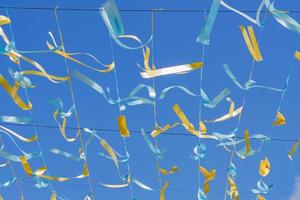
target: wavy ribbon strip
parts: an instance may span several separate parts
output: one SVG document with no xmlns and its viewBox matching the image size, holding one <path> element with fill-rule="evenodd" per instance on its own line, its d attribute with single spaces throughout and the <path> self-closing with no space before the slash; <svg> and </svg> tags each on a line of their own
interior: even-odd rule
<svg viewBox="0 0 300 200">
<path fill-rule="evenodd" d="M 227 176 L 227 178 L 230 188 L 229 195 L 231 199 L 232 200 L 240 200 L 239 193 L 235 182 L 231 177 Z"/>
<path fill-rule="evenodd" d="M 50 50 L 56 54 L 61 56 L 78 64 L 92 70 L 102 73 L 107 73 L 112 71 L 115 67 L 115 63 L 113 62 L 110 64 L 104 64 L 97 59 L 97 58 L 92 55 L 88 53 L 68 53 L 64 51 L 64 47 L 63 50 L 60 50 L 57 45 L 53 35 L 50 31 L 49 34 L 52 39 L 54 46 L 49 43 L 48 41 L 46 42 L 49 49 Z M 91 66 L 76 59 L 71 56 L 74 55 L 83 55 L 87 56 L 91 58 L 98 63 L 105 67 L 107 69 L 98 69 Z"/>
<path fill-rule="evenodd" d="M 220 4 L 222 0 L 213 0 L 211 5 L 209 14 L 208 16 L 205 20 L 200 32 L 199 36 L 198 36 L 196 41 L 200 43 L 205 45 L 209 45 L 210 41 L 210 37 L 216 18 L 217 15 L 220 7 Z"/>
<path fill-rule="evenodd" d="M 194 126 L 188 119 L 184 113 L 181 109 L 178 104 L 174 104 L 176 105 L 173 105 L 173 110 L 181 121 L 185 129 L 192 134 L 200 138 L 206 139 L 210 139 L 219 140 L 216 136 L 212 135 L 209 135 L 204 133 L 200 131 L 197 131 L 194 127 Z"/>
<path fill-rule="evenodd" d="M 243 26 L 241 24 L 240 29 L 241 31 L 247 46 L 251 54 L 255 61 L 259 62 L 263 60 L 258 44 L 256 39 L 254 31 L 252 26 L 248 26 L 247 29 Z M 248 33 L 247 31 L 248 29 Z"/>
<path fill-rule="evenodd" d="M 23 101 L 17 93 L 18 93 L 19 88 L 19 84 L 16 82 L 15 82 L 13 87 L 11 87 L 5 78 L 0 73 L 0 84 L 9 95 L 11 97 L 15 104 L 23 110 L 30 110 L 32 109 L 32 105 L 30 101 L 27 105 L 24 101 Z"/>
<path fill-rule="evenodd" d="M 284 115 L 280 112 L 278 111 L 276 114 L 276 118 L 274 122 L 273 123 L 274 126 L 281 126 L 286 124 L 286 120 Z"/>
<path fill-rule="evenodd" d="M 8 24 L 12 23 L 11 22 L 11 21 L 8 17 L 1 15 L 0 16 L 0 26 Z"/>
<path fill-rule="evenodd" d="M 69 153 L 56 148 L 52 148 L 51 150 L 50 148 L 50 152 L 63 157 L 76 161 L 80 161 L 82 159 L 78 156 L 75 156 Z"/>
<path fill-rule="evenodd" d="M 217 96 L 215 96 L 211 101 L 203 89 L 201 89 L 200 94 L 204 106 L 210 108 L 215 108 L 224 98 L 230 94 L 230 90 L 228 88 L 224 88 Z M 191 96 L 200 96 L 196 94 L 190 91 L 190 90 L 183 86 L 169 86 L 171 87 L 164 88 L 161 92 L 159 98 L 160 99 L 164 99 L 169 91 L 174 89 L 178 89 L 182 91 Z"/>
<path fill-rule="evenodd" d="M 0 116 L 0 121 L 3 122 L 7 123 L 22 124 L 31 124 L 32 122 L 32 118 L 30 117 L 25 117 L 9 116 Z"/>
<path fill-rule="evenodd" d="M 288 157 L 291 161 L 293 159 L 293 155 L 294 155 L 297 149 L 300 144 L 300 140 L 298 140 L 293 146 L 288 155 Z"/>
<path fill-rule="evenodd" d="M 265 0 L 265 5 L 269 10 L 272 15 L 277 22 L 289 30 L 293 31 L 297 33 L 300 33 L 300 24 L 294 19 L 284 12 L 276 9 L 274 6 L 274 2 L 271 3 L 270 0 Z"/>
<path fill-rule="evenodd" d="M 187 73 L 194 70 L 199 69 L 205 65 L 201 62 L 194 62 L 194 63 L 179 65 L 174 66 L 155 69 L 146 70 L 140 73 L 143 79 L 144 78 L 146 79 L 151 78 L 155 78 L 155 77 L 168 75 L 175 74 L 180 74 Z"/>
<path fill-rule="evenodd" d="M 180 171 L 180 170 L 177 166 L 173 166 L 169 171 L 165 169 L 161 168 L 159 168 L 160 173 L 162 173 L 164 175 L 168 175 L 173 174 Z"/>
<path fill-rule="evenodd" d="M 206 151 L 206 146 L 204 144 L 200 143 L 196 145 L 193 150 L 194 155 L 191 156 L 192 159 L 195 160 L 205 161 Z"/>
<path fill-rule="evenodd" d="M 35 142 L 33 141 L 37 140 L 37 136 L 34 136 L 30 138 L 26 138 L 13 131 L 12 130 L 0 125 L 0 131 L 8 135 L 11 135 L 15 137 L 24 142 Z"/>
<path fill-rule="evenodd" d="M 240 84 L 240 83 L 235 76 L 231 71 L 228 65 L 227 64 L 223 64 L 224 69 L 227 74 L 230 78 L 240 89 L 244 90 L 248 90 L 252 88 L 259 88 L 271 90 L 272 91 L 281 92 L 285 89 L 280 89 L 272 87 L 265 86 L 261 85 L 257 85 L 255 81 L 253 80 L 249 80 L 243 85 Z"/>
<path fill-rule="evenodd" d="M 124 48 L 133 50 L 138 49 L 144 48 L 147 44 L 151 42 L 152 38 L 152 34 L 149 40 L 144 44 L 143 45 L 141 41 L 137 36 L 133 35 L 129 35 L 125 34 L 125 32 L 121 16 L 119 12 L 116 4 L 114 0 L 109 0 L 105 3 L 104 3 L 100 9 L 100 14 L 110 34 L 116 43 L 120 46 Z M 132 40 L 137 41 L 140 45 L 135 47 L 131 47 L 127 45 L 126 45 L 119 40 L 123 38 L 132 39 Z"/>
<path fill-rule="evenodd" d="M 237 175 L 237 169 L 233 162 L 231 162 L 229 168 L 228 167 L 227 172 L 228 176 L 232 178 L 233 179 L 235 179 Z"/>
<path fill-rule="evenodd" d="M 84 164 L 83 169 L 83 173 L 77 176 L 69 178 L 65 177 L 59 177 L 44 175 L 47 169 L 46 167 L 42 167 L 37 170 L 34 172 L 33 172 L 31 167 L 28 162 L 25 156 L 20 156 L 19 158 L 23 167 L 23 168 L 25 172 L 28 176 L 36 177 L 49 180 L 52 181 L 64 182 L 69 180 L 72 179 L 81 179 L 89 176 L 89 172 L 86 164 Z"/>
<path fill-rule="evenodd" d="M 167 124 L 164 126 L 159 128 L 155 128 L 151 133 L 151 136 L 154 138 L 170 129 L 175 127 L 179 124 L 177 121 L 176 123 L 169 125 L 171 124 Z"/>
<path fill-rule="evenodd" d="M 244 135 L 245 141 L 246 151 L 246 155 L 248 155 L 249 154 L 251 149 L 250 144 L 249 135 L 249 131 L 247 130 L 245 130 Z"/>
<path fill-rule="evenodd" d="M 199 166 L 199 169 L 200 171 L 203 175 L 205 179 L 204 184 L 204 190 L 205 194 L 208 194 L 210 190 L 209 182 L 215 179 L 216 175 L 216 170 L 211 170 L 209 171 L 205 168 L 201 166 Z"/>
<path fill-rule="evenodd" d="M 2 149 L 0 152 L 0 157 L 1 157 L 7 160 L 14 162 L 21 162 L 19 158 L 20 156 L 15 155 L 4 151 Z M 33 159 L 33 158 L 41 156 L 41 153 L 27 153 L 27 154 L 23 156 L 25 156 L 27 160 Z"/>
<path fill-rule="evenodd" d="M 162 151 L 158 148 L 153 145 L 150 140 L 147 136 L 147 135 L 144 130 L 145 129 L 141 129 L 141 132 L 144 139 L 147 145 L 154 155 L 155 155 L 160 159 L 162 159 L 164 156 L 164 152 Z"/>
<path fill-rule="evenodd" d="M 166 181 L 163 187 L 160 192 L 160 200 L 165 200 L 165 192 L 167 188 L 169 185 L 169 181 Z"/>
<path fill-rule="evenodd" d="M 113 161 L 117 169 L 118 170 L 119 170 L 119 166 L 117 156 L 113 148 L 108 144 L 106 140 L 102 139 L 100 141 L 101 146 L 105 149 Z"/>
<path fill-rule="evenodd" d="M 118 123 L 119 131 L 122 137 L 130 137 L 130 133 L 128 129 L 126 120 L 126 116 L 122 115 L 120 116 L 118 116 Z"/>
<path fill-rule="evenodd" d="M 246 14 L 232 7 L 227 4 L 222 0 L 221 3 L 221 5 L 230 10 L 238 14 L 246 19 L 251 22 L 259 26 L 260 27 L 262 27 L 262 25 L 260 21 L 260 18 L 261 12 L 266 0 L 262 0 L 257 10 L 256 14 L 256 18 L 254 19 L 249 16 Z"/>
<path fill-rule="evenodd" d="M 214 123 L 224 121 L 235 117 L 241 113 L 243 108 L 243 106 L 242 106 L 237 109 L 232 111 L 231 108 L 228 113 L 229 114 L 226 114 L 218 118 L 211 120 L 205 120 L 205 122 Z"/>
<path fill-rule="evenodd" d="M 16 179 L 16 177 L 14 177 L 4 182 L 0 182 L 0 188 L 5 187 L 7 187 L 11 185 Z"/>
<path fill-rule="evenodd" d="M 30 79 L 24 76 L 19 72 L 14 72 L 10 67 L 9 69 L 9 73 L 14 80 L 24 89 L 28 89 L 35 88 L 36 86 L 32 84 Z"/>
<path fill-rule="evenodd" d="M 147 89 L 149 97 L 154 98 L 155 98 L 156 94 L 153 88 L 150 86 L 144 84 L 140 84 L 132 90 L 126 98 L 119 99 L 117 100 L 113 100 L 110 96 L 109 91 L 106 92 L 101 86 L 81 73 L 77 71 L 75 71 L 71 74 L 80 81 L 93 89 L 99 93 L 103 96 L 107 103 L 112 104 L 124 103 L 125 105 L 122 106 L 123 111 L 127 106 L 134 106 L 144 104 L 150 104 L 152 105 L 154 103 L 153 100 L 145 99 L 146 98 L 136 96 L 143 88 Z"/>
<path fill-rule="evenodd" d="M 256 199 L 259 200 L 266 200 L 262 195 L 258 194 L 257 193 Z"/>
<path fill-rule="evenodd" d="M 198 190 L 197 197 L 198 200 L 207 200 L 207 194 L 206 196 L 205 192 L 202 191 L 200 187 Z"/>
<path fill-rule="evenodd" d="M 271 167 L 270 163 L 267 157 L 265 157 L 265 159 L 260 161 L 259 174 L 264 177 L 268 175 L 270 173 Z"/>
<path fill-rule="evenodd" d="M 263 179 L 260 179 L 257 183 L 257 189 L 252 189 L 251 191 L 255 194 L 268 194 L 270 190 L 273 186 L 273 184 L 269 185 L 268 185 L 261 180 Z"/>
</svg>

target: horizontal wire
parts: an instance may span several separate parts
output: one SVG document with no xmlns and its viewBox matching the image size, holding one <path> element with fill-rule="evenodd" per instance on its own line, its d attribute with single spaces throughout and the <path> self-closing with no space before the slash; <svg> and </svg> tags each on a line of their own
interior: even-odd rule
<svg viewBox="0 0 300 200">
<path fill-rule="evenodd" d="M 176 136 L 180 136 L 195 137 L 194 135 L 190 134 L 175 132 L 164 132 L 161 134 L 165 135 Z M 33 125 L 31 124 L 18 124 L 14 123 L 0 122 L 1 125 L 16 126 L 26 127 L 30 127 Z M 34 125 L 38 128 L 58 129 L 60 128 L 58 126 L 41 124 L 36 124 Z M 119 130 L 117 129 L 98 128 L 87 128 L 89 129 L 98 131 L 111 132 L 119 132 Z M 300 139 L 292 139 L 274 138 L 269 138 L 274 141 L 285 142 L 296 142 Z M 66 126 L 65 129 L 73 130 L 77 130 L 77 127 Z M 137 130 L 128 130 L 132 133 L 141 133 L 141 131 Z M 147 133 L 151 133 L 153 131 L 144 131 Z M 238 139 L 243 139 L 243 137 L 239 137 L 237 136 Z M 81 127 L 80 129 L 82 130 L 85 129 Z"/>
<path fill-rule="evenodd" d="M 196 13 L 208 12 L 211 10 L 207 9 L 203 9 L 201 10 L 195 9 L 169 9 L 159 8 L 155 8 L 153 9 L 119 9 L 120 12 L 169 12 Z M 32 7 L 14 6 L 0 6 L 1 9 L 8 8 L 6 9 L 25 10 L 43 10 L 54 11 L 55 8 L 49 7 Z M 101 8 L 57 8 L 57 10 L 64 11 L 91 11 L 93 12 L 101 10 Z M 255 13 L 258 11 L 256 10 L 240 10 L 241 12 L 248 13 Z M 228 10 L 220 10 L 217 12 L 226 13 L 231 13 L 234 11 Z M 300 11 L 300 10 L 291 10 L 286 12 L 293 13 L 299 13 Z M 268 12 L 270 11 L 264 10 L 260 12 Z"/>
</svg>

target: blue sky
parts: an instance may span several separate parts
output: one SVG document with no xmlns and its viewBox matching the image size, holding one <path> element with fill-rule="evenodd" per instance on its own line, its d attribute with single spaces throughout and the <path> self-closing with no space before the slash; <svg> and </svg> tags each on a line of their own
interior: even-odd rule
<svg viewBox="0 0 300 200">
<path fill-rule="evenodd" d="M 263 134 L 270 137 L 286 139 L 299 139 L 299 105 L 300 97 L 298 88 L 299 82 L 299 63 L 293 56 L 294 52 L 300 49 L 299 34 L 289 31 L 275 21 L 273 17 L 268 14 L 263 30 L 234 13 L 219 13 L 211 37 L 211 45 L 204 47 L 195 41 L 203 22 L 204 13 L 159 12 L 154 14 L 153 52 L 156 68 L 200 61 L 204 62 L 202 87 L 211 98 L 227 86 L 231 91 L 231 97 L 239 107 L 245 94 L 246 99 L 238 135 L 243 136 L 244 129 L 249 129 L 250 134 Z M 286 156 L 293 143 L 289 142 L 271 141 L 265 144 L 259 153 L 244 160 L 235 157 L 234 162 L 238 169 L 237 183 L 242 200 L 255 199 L 255 195 L 250 191 L 259 179 L 258 169 L 260 160 L 267 156 L 272 166 L 271 173 L 263 180 L 275 186 L 265 198 L 275 200 L 293 200 L 300 199 L 299 191 L 300 187 L 299 175 L 300 159 L 298 150 L 292 162 Z M 175 165 L 181 169 L 179 173 L 162 177 L 162 181 L 170 180 L 170 185 L 166 192 L 166 200 L 197 199 L 198 179 L 198 163 L 189 158 L 199 140 L 195 137 L 170 135 L 162 135 L 157 138 L 160 149 L 166 149 L 165 159 L 160 160 L 161 167 L 168 169 Z M 105 63 L 113 61 L 108 32 L 98 12 L 73 11 L 58 11 L 66 52 L 86 52 L 91 53 Z M 46 41 L 50 40 L 48 30 L 58 39 L 58 32 L 54 12 L 50 10 L 22 10 L 8 9 L 16 45 L 19 50 L 41 50 L 47 48 Z M 247 81 L 252 63 L 252 58 L 245 44 L 238 25 L 253 25 L 264 60 L 255 64 L 253 78 L 259 84 L 280 88 L 284 86 L 290 67 L 294 65 L 290 80 L 289 88 L 280 108 L 287 119 L 287 125 L 277 128 L 272 125 L 280 100 L 281 93 L 260 89 L 253 89 L 245 92 L 236 87 L 223 70 L 222 64 L 227 63 L 241 82 Z M 104 129 L 117 129 L 117 117 L 119 113 L 117 105 L 107 104 L 103 97 L 74 78 L 73 85 L 80 126 Z M 110 189 L 101 187 L 99 183 L 121 183 L 112 161 L 99 156 L 98 152 L 104 152 L 97 140 L 93 140 L 88 149 L 88 161 L 96 199 L 115 200 L 131 199 L 129 189 Z M 80 145 L 79 141 L 68 143 L 61 136 L 58 129 L 36 128 L 50 175 L 73 176 L 81 172 L 82 163 L 60 157 L 49 152 L 50 148 L 58 148 L 76 154 Z M 59 97 L 63 100 L 66 110 L 73 104 L 68 83 L 53 84 L 44 78 L 31 77 L 31 81 L 38 87 L 29 91 L 29 97 L 34 106 L 32 113 L 36 124 L 56 125 L 52 117 L 53 108 L 48 101 Z M 147 146 L 140 133 L 133 133 L 127 141 L 128 150 L 130 154 L 131 175 L 153 188 L 159 188 L 159 179 L 156 169 L 156 159 Z M 151 85 L 152 81 L 141 78 L 136 63 L 143 63 L 141 51 L 123 49 L 113 42 L 113 47 L 121 97 L 125 97 L 134 87 L 141 83 Z M 191 121 L 196 124 L 198 120 L 199 106 L 199 98 L 189 96 L 178 90 L 174 90 L 163 100 L 157 100 L 157 119 L 160 126 L 179 120 L 171 108 L 175 103 L 179 104 Z M 217 200 L 223 198 L 226 182 L 226 170 L 229 163 L 230 153 L 219 147 L 215 141 L 201 140 L 207 147 L 206 163 L 202 163 L 207 169 L 217 169 L 217 178 L 210 183 L 212 189 L 207 198 Z M 132 0 L 122 1 L 116 0 L 120 9 L 151 9 L 155 8 L 174 9 L 209 9 L 211 1 L 205 0 L 199 1 L 193 0 L 188 3 L 182 0 L 170 1 L 142 1 Z M 151 12 L 121 12 L 126 33 L 137 35 L 145 42 L 151 36 Z M 130 130 L 152 130 L 154 126 L 152 105 L 142 105 L 128 108 L 124 112 Z M 46 7 L 75 8 L 98 8 L 106 1 L 17 1 L 1 1 L 2 6 Z M 173 85 L 183 85 L 195 93 L 199 93 L 200 69 L 190 73 L 155 78 L 156 89 L 158 93 L 164 88 Z M 87 178 L 63 183 L 53 183 L 53 187 L 59 195 L 75 200 L 84 198 L 90 192 Z M 50 74 L 67 75 L 64 58 L 48 53 L 27 55 L 44 66 Z M 69 61 L 71 71 L 77 70 L 94 80 L 105 88 L 109 87 L 112 95 L 116 97 L 114 73 L 102 74 L 87 69 Z M 20 110 L 11 100 L 3 89 L 0 89 L 1 103 L 0 115 L 30 116 L 30 112 Z M 36 189 L 30 184 L 21 184 L 26 199 L 49 199 L 51 194 L 49 188 Z M 123 140 L 117 131 L 98 131 L 99 135 L 104 138 L 117 150 L 124 155 Z M 237 118 L 206 126 L 209 132 L 229 133 L 237 126 Z M 214 109 L 202 108 L 202 119 L 211 119 L 221 116 L 228 111 L 228 103 L 224 101 Z M 134 198 L 152 200 L 159 198 L 159 191 L 150 192 L 133 185 Z M 241 10 L 256 10 L 260 1 L 241 1 L 237 2 L 230 0 L 228 4 Z M 10 187 L 0 188 L 1 193 L 5 199 L 19 199 L 20 195 L 14 182 Z M 5 56 L 0 56 L 1 64 L 0 72 L 12 83 L 7 68 L 19 69 Z M 276 8 L 283 10 L 300 10 L 299 4 L 294 0 L 276 1 Z M 26 136 L 31 136 L 34 132 L 33 127 L 6 126 Z M 27 177 L 19 163 L 12 163 L 19 177 L 29 183 L 34 183 L 31 178 Z M 9 138 L 3 135 L 6 151 L 20 154 Z M 29 152 L 38 151 L 38 143 L 20 143 L 23 149 Z M 0 179 L 4 181 L 11 177 L 10 168 L 1 168 Z M 30 161 L 34 170 L 42 165 L 42 160 L 38 158 Z M 183 127 L 179 126 L 171 131 L 189 135 Z M 125 175 L 127 171 L 126 164 L 121 164 L 121 173 Z M 23 69 L 34 69 L 27 63 L 21 63 Z M 69 126 L 76 126 L 76 122 L 73 118 L 67 122 Z M 8 36 L 12 37 L 8 27 L 3 27 Z M 299 13 L 290 13 L 296 19 L 300 19 Z M 0 15 L 6 15 L 6 10 L 1 8 Z M 67 132 L 74 135 L 74 129 Z M 249 13 L 253 18 L 256 13 Z M 25 97 L 23 90 L 20 96 Z"/>
</svg>

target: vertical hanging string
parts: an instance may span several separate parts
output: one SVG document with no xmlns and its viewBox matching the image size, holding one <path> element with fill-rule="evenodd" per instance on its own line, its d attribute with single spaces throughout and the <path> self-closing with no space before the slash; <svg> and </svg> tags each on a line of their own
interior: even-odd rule
<svg viewBox="0 0 300 200">
<path fill-rule="evenodd" d="M 151 33 L 152 37 L 151 46 L 151 62 L 153 66 L 154 64 L 154 10 L 152 10 L 151 13 Z M 154 127 L 155 129 L 159 128 L 157 116 L 157 106 L 156 95 L 154 99 L 153 109 Z M 156 153 L 156 164 L 158 177 L 159 189 L 161 189 L 162 185 L 162 180 L 160 170 L 160 159 L 158 155 Z M 152 78 L 152 86 L 156 94 L 156 89 L 155 78 Z M 158 140 L 156 136 L 154 140 L 155 142 L 155 148 L 158 149 L 159 149 Z"/>
<path fill-rule="evenodd" d="M 64 59 L 67 73 L 69 77 L 68 84 L 69 82 L 69 87 L 73 104 L 74 106 L 74 112 L 76 120 L 77 126 L 77 130 L 81 130 L 79 120 L 78 112 L 77 110 L 75 98 L 74 91 L 72 83 L 72 79 L 70 71 L 70 67 L 69 66 L 68 61 L 65 56 Z M 55 17 L 59 34 L 60 40 L 62 47 L 62 51 L 65 52 L 65 45 L 64 45 L 62 33 L 58 17 L 57 8 L 59 7 L 56 7 L 55 10 Z M 81 150 L 84 156 L 84 162 L 88 169 L 89 169 L 88 165 L 87 154 L 87 150 L 85 147 L 83 138 L 81 133 L 79 133 L 80 142 Z M 95 200 L 94 193 L 91 176 L 89 170 L 89 175 L 88 177 L 90 193 L 88 196 Z"/>
<path fill-rule="evenodd" d="M 198 115 L 199 127 L 199 131 L 201 130 L 200 123 L 200 122 L 202 119 L 202 98 L 200 94 L 199 96 L 199 106 L 198 111 L 199 109 Z M 198 171 L 198 166 L 202 165 L 201 164 L 201 161 L 199 157 L 198 161 L 198 165 L 196 169 L 197 169 L 198 175 L 198 191 L 201 187 L 201 173 L 199 169 Z M 201 94 L 202 87 L 203 75 L 203 68 L 202 66 L 200 70 L 199 85 L 199 90 Z M 205 60 L 205 46 L 206 45 L 202 44 L 202 61 L 204 64 Z M 201 138 L 199 136 L 198 138 L 198 144 L 202 143 L 201 142 Z M 206 10 L 204 10 L 204 19 L 202 20 L 205 20 L 206 14 Z"/>
<path fill-rule="evenodd" d="M 248 93 L 248 90 L 244 91 L 244 92 L 242 104 L 243 109 L 239 115 L 237 122 L 237 125 L 234 131 L 235 133 L 234 141 L 236 141 L 238 132 L 240 127 L 240 124 L 242 116 L 244 110 L 244 106 L 245 106 Z M 252 74 L 253 76 L 254 69 L 256 62 L 254 58 L 253 57 L 251 68 L 249 75 L 248 81 L 252 79 Z M 232 145 L 234 146 L 230 156 L 230 160 L 228 168 L 230 168 L 229 167 L 233 161 L 236 149 L 236 144 Z M 228 182 L 226 177 L 226 184 L 224 194 L 224 200 L 228 199 L 227 198 L 227 192 Z M 264 26 L 260 28 L 258 39 L 258 44 L 260 43 L 261 35 L 264 28 Z M 264 17 L 263 22 L 262 24 L 264 25 L 267 18 L 269 12 L 267 11 L 266 11 Z"/>
<path fill-rule="evenodd" d="M 32 119 L 32 128 L 34 132 L 34 133 L 37 137 L 37 141 L 39 152 L 40 152 L 43 165 L 47 168 L 47 171 L 45 172 L 49 177 L 49 170 L 47 166 L 47 164 L 45 158 L 43 154 L 42 146 L 39 140 L 39 137 L 38 132 L 36 127 L 34 118 L 32 110 L 29 110 L 30 114 L 30 116 Z M 16 43 L 13 30 L 11 23 L 9 25 L 10 33 L 11 31 L 12 40 Z M 48 182 L 48 183 L 51 193 L 55 193 L 55 191 L 51 183 L 51 181 Z M 25 88 L 25 93 L 26 101 L 29 102 L 30 102 L 30 100 L 29 95 L 27 90 Z M 8 9 L 6 7 L 6 11 L 8 18 L 10 18 Z M 17 65 L 19 66 L 19 70 L 22 71 L 22 67 L 20 63 Z M 59 199 L 63 199 L 58 194 L 57 196 Z M 15 43 L 15 49 L 17 52 L 17 48 Z"/>
<path fill-rule="evenodd" d="M 120 98 L 120 93 L 118 81 L 117 71 L 116 68 L 118 67 L 116 67 L 113 69 L 115 82 L 116 91 L 117 95 L 118 107 L 119 111 L 119 115 L 122 115 L 122 112 Z M 121 137 L 123 138 L 123 144 L 126 155 L 128 159 L 127 164 L 126 163 L 127 169 L 128 177 L 132 178 L 131 177 L 130 158 L 130 156 L 127 145 L 127 141 L 125 137 Z M 115 59 L 114 52 L 111 35 L 109 33 L 110 41 L 110 47 L 113 63 L 115 63 L 115 67 L 116 66 L 117 66 Z M 129 189 L 130 195 L 131 200 L 133 200 L 135 199 L 134 196 L 132 183 L 130 181 L 129 185 Z"/>
<path fill-rule="evenodd" d="M 20 181 L 12 164 L 9 160 L 6 160 L 7 163 L 12 173 L 12 176 L 16 178 L 15 182 L 16 181 L 17 190 L 19 191 L 22 200 L 24 197 L 23 189 L 22 189 Z M 6 149 L 5 148 L 3 139 L 1 134 L 0 136 L 0 145 L 2 150 Z"/>
</svg>

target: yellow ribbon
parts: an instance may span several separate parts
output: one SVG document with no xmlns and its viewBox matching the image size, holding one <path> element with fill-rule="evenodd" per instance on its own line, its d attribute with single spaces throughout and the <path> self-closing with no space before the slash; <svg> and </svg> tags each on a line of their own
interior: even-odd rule
<svg viewBox="0 0 300 200">
<path fill-rule="evenodd" d="M 167 175 L 172 174 L 178 172 L 179 172 L 179 168 L 177 166 L 173 166 L 169 171 L 165 170 L 167 169 L 159 168 L 160 173 L 164 174 L 162 175 Z"/>
<path fill-rule="evenodd" d="M 47 78 L 47 76 L 45 75 L 46 74 L 40 71 L 31 70 L 27 70 L 25 71 L 21 71 L 21 74 L 24 75 L 34 75 L 38 76 L 45 77 Z M 69 76 L 62 77 L 56 76 L 49 74 L 48 73 L 48 78 L 49 76 L 52 80 L 62 81 L 66 81 L 69 80 Z"/>
<path fill-rule="evenodd" d="M 297 149 L 300 144 L 300 140 L 298 140 L 293 146 L 288 155 L 289 159 L 293 160 L 292 159 L 292 158 L 295 153 Z"/>
<path fill-rule="evenodd" d="M 110 156 L 114 163 L 117 168 L 118 169 L 119 169 L 118 160 L 114 150 L 113 149 L 106 141 L 106 140 L 103 139 L 101 140 L 100 141 L 101 146 L 105 149 Z"/>
<path fill-rule="evenodd" d="M 248 33 L 245 27 L 241 25 L 240 28 L 241 31 L 247 46 L 253 58 L 258 62 L 263 60 L 258 44 L 255 36 L 254 31 L 252 26 L 249 26 L 247 27 L 248 31 Z M 249 31 L 249 35 L 248 34 Z M 250 37 L 248 36 L 250 35 Z"/>
<path fill-rule="evenodd" d="M 13 131 L 12 130 L 0 125 L 0 129 L 4 130 L 6 133 L 14 136 L 20 140 L 24 142 L 31 142 L 36 141 L 38 137 L 36 135 L 30 138 L 26 138 Z"/>
<path fill-rule="evenodd" d="M 199 169 L 201 173 L 202 173 L 205 178 L 204 185 L 204 192 L 207 194 L 210 190 L 209 182 L 212 180 L 214 180 L 216 176 L 216 170 L 211 170 L 209 171 L 205 168 L 201 166 L 199 166 Z"/>
<path fill-rule="evenodd" d="M 276 118 L 274 122 L 273 123 L 274 126 L 281 126 L 285 124 L 286 124 L 286 120 L 284 116 L 281 112 L 278 111 L 276 115 Z"/>
<path fill-rule="evenodd" d="M 57 196 L 55 192 L 53 192 L 50 198 L 50 200 L 56 200 L 57 198 Z"/>
<path fill-rule="evenodd" d="M 246 154 L 247 156 L 250 152 L 251 148 L 250 147 L 249 132 L 248 130 L 245 130 L 244 135 L 246 147 Z"/>
<path fill-rule="evenodd" d="M 235 181 L 231 178 L 229 177 L 231 176 L 227 176 L 228 181 L 230 188 L 230 198 L 233 200 L 240 200 L 239 195 L 239 194 Z"/>
<path fill-rule="evenodd" d="M 26 110 L 30 110 L 32 109 L 32 105 L 30 101 L 27 105 L 23 100 L 22 100 L 18 94 L 19 85 L 16 81 L 13 87 L 11 87 L 4 77 L 0 74 L 0 84 L 5 90 L 13 100 L 17 106 L 18 105 L 21 109 Z"/>
<path fill-rule="evenodd" d="M 193 70 L 199 69 L 199 68 L 203 67 L 204 64 L 201 62 L 194 62 L 194 63 L 179 65 L 170 67 L 166 67 L 158 69 L 147 69 L 150 68 L 148 64 L 148 66 L 146 70 L 140 73 L 142 77 L 143 78 L 147 79 L 148 78 L 152 78 L 160 76 L 168 75 L 173 74 L 181 74 L 189 72 Z"/>
<path fill-rule="evenodd" d="M 89 173 L 88 168 L 86 164 L 84 164 L 83 169 L 83 173 L 77 176 L 71 178 L 63 177 L 58 177 L 45 175 L 42 173 L 45 173 L 46 169 L 46 167 L 42 167 L 37 170 L 38 171 L 33 172 L 32 169 L 27 161 L 26 157 L 24 156 L 20 156 L 20 160 L 22 165 L 25 172 L 28 176 L 37 176 L 37 177 L 49 180 L 54 181 L 64 182 L 69 180 L 73 178 L 76 179 L 81 179 L 89 176 Z"/>
<path fill-rule="evenodd" d="M 165 132 L 170 129 L 178 125 L 179 123 L 177 122 L 171 125 L 169 124 L 167 124 L 163 127 L 159 128 L 156 128 L 151 132 L 151 136 L 154 138 L 161 134 L 161 133 Z"/>
<path fill-rule="evenodd" d="M 169 185 L 169 181 L 166 181 L 164 186 L 163 187 L 160 192 L 160 200 L 165 200 L 165 192 L 167 188 Z"/>
<path fill-rule="evenodd" d="M 53 114 L 53 117 L 58 126 L 61 133 L 61 134 L 66 141 L 70 142 L 74 142 L 79 135 L 80 133 L 80 129 L 81 128 L 77 127 L 77 131 L 74 137 L 68 138 L 70 137 L 67 137 L 65 130 L 67 121 L 67 117 L 63 118 L 63 121 L 61 125 L 60 123 L 57 118 L 58 118 L 58 115 L 59 111 L 57 110 L 55 110 Z"/>
<path fill-rule="evenodd" d="M 266 199 L 262 196 L 263 195 L 257 194 L 256 198 L 258 199 L 256 200 L 264 200 Z"/>
<path fill-rule="evenodd" d="M 260 161 L 259 174 L 264 177 L 268 175 L 271 169 L 271 166 L 266 156 L 265 159 Z"/>
<path fill-rule="evenodd" d="M 126 116 L 122 115 L 120 116 L 118 116 L 118 123 L 119 131 L 122 137 L 130 137 L 130 133 L 128 129 L 126 120 Z"/>
</svg>

